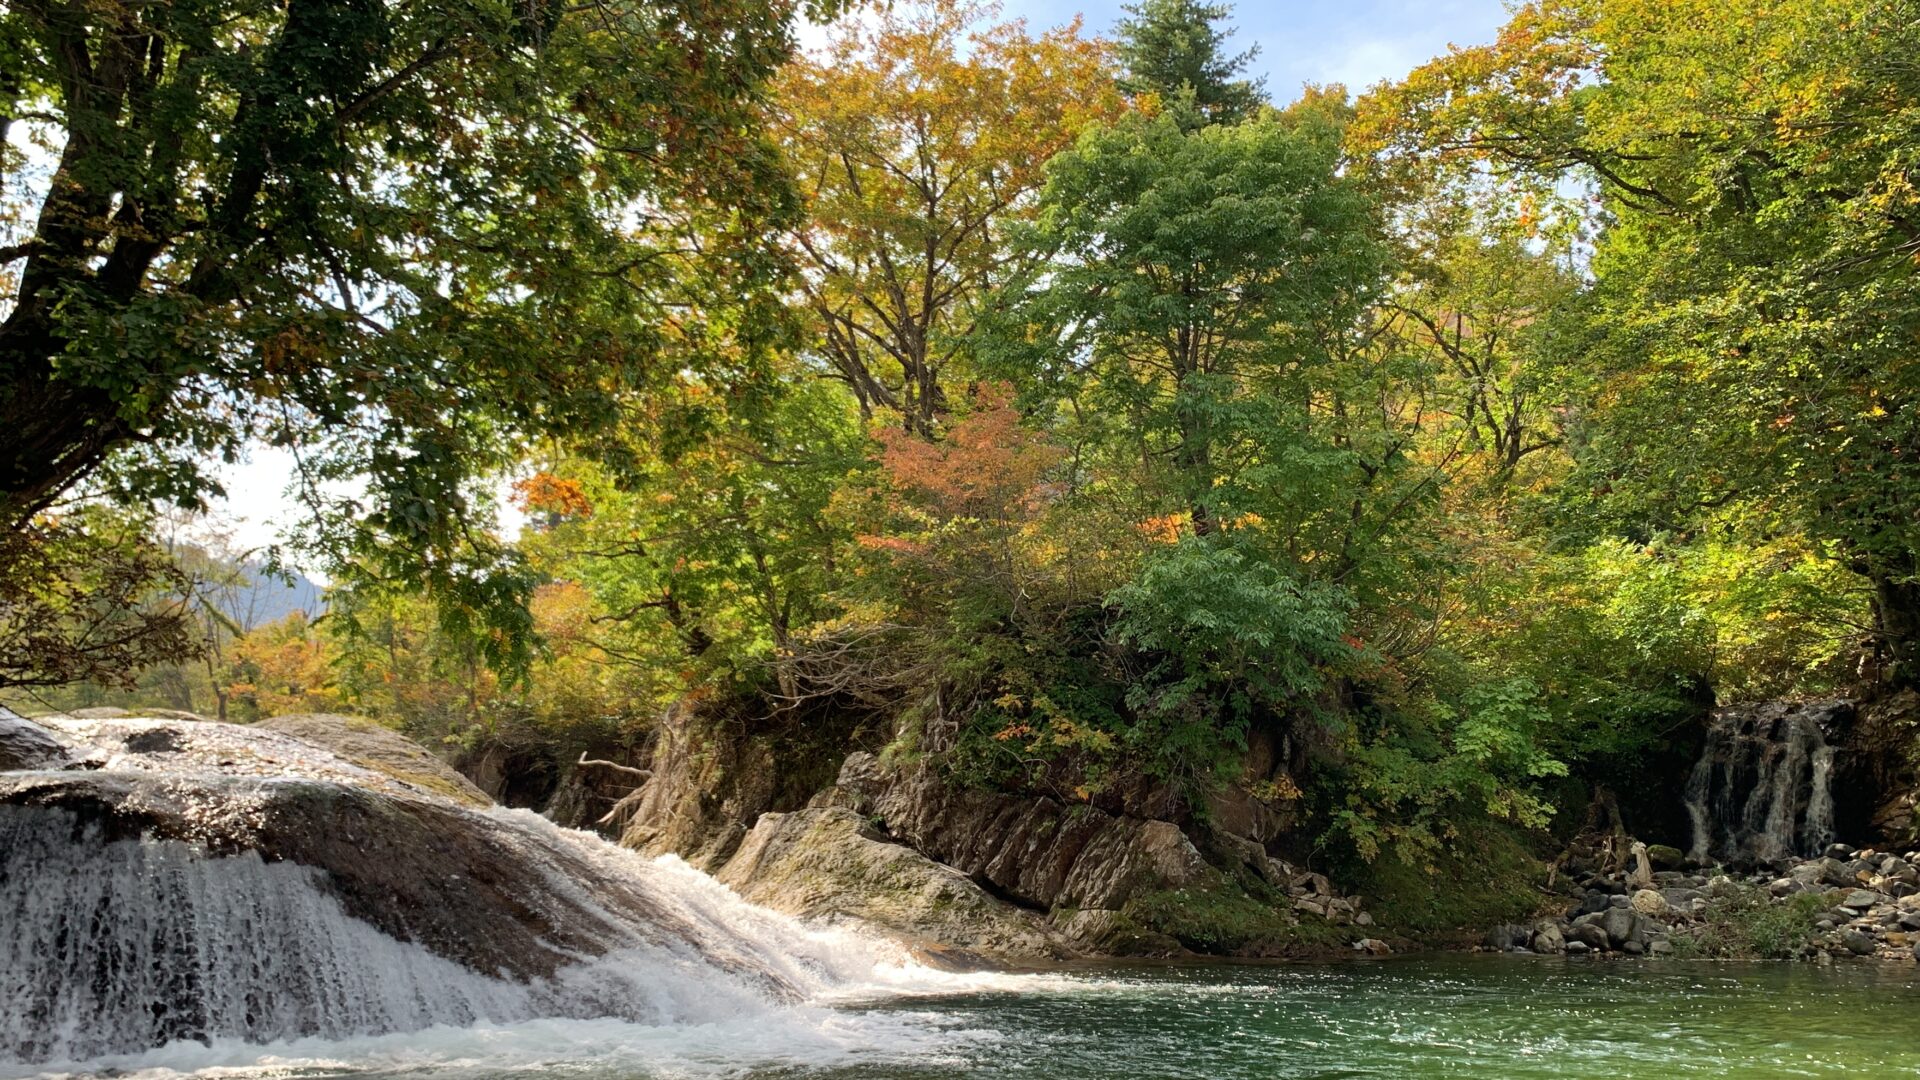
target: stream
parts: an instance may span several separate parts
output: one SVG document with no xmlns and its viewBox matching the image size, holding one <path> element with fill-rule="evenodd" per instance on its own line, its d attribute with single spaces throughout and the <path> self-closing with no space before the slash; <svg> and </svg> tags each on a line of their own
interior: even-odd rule
<svg viewBox="0 0 1920 1080">
<path fill-rule="evenodd" d="M 149 1080 L 178 1076 L 393 1080 L 737 1078 L 793 1080 L 1025 1077 L 1065 1080 L 1123 1077 L 1207 1078 L 1356 1077 L 1671 1077 L 1920 1076 L 1919 973 L 1913 967 L 1861 963 L 1825 968 L 1788 963 L 1624 962 L 1507 956 L 1438 956 L 1313 965 L 1102 966 L 1024 975 L 947 975 L 906 965 L 833 999 L 775 1006 L 717 1022 L 656 1026 L 606 1020 L 544 1020 L 332 1041 L 307 1040 L 268 1046 L 179 1044 L 143 1054 L 15 1075 L 119 1074 Z"/>
</svg>

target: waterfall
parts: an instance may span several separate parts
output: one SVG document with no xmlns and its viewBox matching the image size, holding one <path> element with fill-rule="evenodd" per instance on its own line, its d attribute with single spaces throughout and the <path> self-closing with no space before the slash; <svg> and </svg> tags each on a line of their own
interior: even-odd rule
<svg viewBox="0 0 1920 1080">
<path fill-rule="evenodd" d="M 263 738 L 241 749 L 239 733 L 175 724 L 176 740 L 144 762 L 115 761 L 122 771 L 29 771 L 0 774 L 0 1073 L 10 1066 L 80 1062 L 185 1042 L 205 1045 L 372 1036 L 434 1027 L 603 1018 L 653 1026 L 736 1021 L 892 977 L 906 958 L 896 947 L 851 933 L 817 928 L 753 905 L 676 859 L 650 859 L 520 810 L 472 810 L 436 800 L 402 800 L 335 783 L 233 777 L 233 770 L 265 771 L 286 741 Z M 392 835 L 351 834 L 330 870 L 303 864 L 260 845 L 280 842 L 289 817 L 314 834 L 344 827 L 392 829 Z M 380 919 L 366 919 L 368 892 L 351 863 L 378 858 L 405 863 L 397 872 L 430 884 L 409 896 L 380 892 Z M 523 970 L 488 970 L 487 938 L 530 927 L 547 951 L 522 950 Z M 191 757 L 198 736 L 219 742 L 226 774 L 208 774 L 200 762 L 169 775 L 155 764 Z M 396 853 L 423 806 L 436 830 L 410 855 Z M 469 900 L 454 935 L 425 908 Z M 321 816 L 372 799 L 379 813 L 359 818 Z M 469 857 L 456 875 L 431 860 L 448 849 Z M 302 764 L 307 773 L 344 768 L 338 761 Z"/>
<path fill-rule="evenodd" d="M 1846 711 L 1844 704 L 1770 704 L 1717 710 L 1710 723 L 1702 755 L 1690 774 L 1684 795 L 1693 831 L 1691 856 L 1698 862 L 1718 861 L 1772 863 L 1798 855 L 1812 855 L 1834 840 L 1834 802 L 1830 784 L 1835 754 L 1826 733 Z"/>
<path fill-rule="evenodd" d="M 324 875 L 309 867 L 265 861 L 254 851 L 214 858 L 191 843 L 145 839 L 103 841 L 92 826 L 63 809 L 0 806 L 0 916 L 0 1061 L 75 1061 L 158 1046 L 177 1040 L 266 1042 L 305 1037 L 332 1038 L 543 1018 L 615 1018 L 649 1024 L 697 1023 L 737 1016 L 831 989 L 871 971 L 882 950 L 844 935 L 824 934 L 743 902 L 709 878 L 675 861 L 655 864 L 583 835 L 570 836 L 531 814 L 492 813 L 532 849 L 603 845 L 593 860 L 624 889 L 644 888 L 661 903 L 671 935 L 654 926 L 634 926 L 622 948 L 563 967 L 550 979 L 523 982 L 475 971 L 353 918 L 328 890 Z"/>
</svg>

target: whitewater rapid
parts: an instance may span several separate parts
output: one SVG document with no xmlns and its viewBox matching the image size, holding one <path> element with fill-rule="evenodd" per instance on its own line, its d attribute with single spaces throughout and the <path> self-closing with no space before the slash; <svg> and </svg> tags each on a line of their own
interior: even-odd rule
<svg viewBox="0 0 1920 1080">
<path fill-rule="evenodd" d="M 0 1079 L 113 1073 L 147 1078 L 402 1072 L 477 1078 L 540 1069 L 548 1062 L 589 1060 L 617 1075 L 730 1076 L 761 1065 L 824 1068 L 854 1063 L 938 1062 L 993 1035 L 954 1029 L 934 1012 L 865 1009 L 863 1003 L 1034 986 L 1045 977 L 939 971 L 917 963 L 901 945 L 851 927 L 809 924 L 754 905 L 675 857 L 647 858 L 522 810 L 483 811 L 532 860 L 562 852 L 573 874 L 550 883 L 591 905 L 595 880 L 646 892 L 668 934 L 638 935 L 622 947 L 561 968 L 551 980 L 518 981 L 477 972 L 349 916 L 313 868 L 265 861 L 252 852 L 214 858 L 192 843 L 144 838 L 103 841 L 62 811 L 0 805 L 0 912 L 14 912 L 10 932 L 0 935 L 0 1041 L 28 1052 L 0 1062 Z M 167 1039 L 164 1024 L 185 1018 L 196 1036 Z M 154 1049 L 121 1050 L 128 1040 L 166 1043 Z"/>
</svg>

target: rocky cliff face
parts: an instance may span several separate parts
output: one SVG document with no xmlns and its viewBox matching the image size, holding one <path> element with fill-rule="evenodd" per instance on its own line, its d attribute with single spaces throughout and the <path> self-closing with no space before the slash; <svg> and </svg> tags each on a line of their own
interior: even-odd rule
<svg viewBox="0 0 1920 1080">
<path fill-rule="evenodd" d="M 667 718 L 650 763 L 652 775 L 622 802 L 624 844 L 646 852 L 679 854 L 754 900 L 794 914 L 854 917 L 927 942 L 1025 960 L 1069 954 L 1170 954 L 1186 950 L 1278 954 L 1360 936 L 1372 921 L 1355 898 L 1339 896 L 1323 875 L 1299 871 L 1269 854 L 1269 844 L 1285 834 L 1286 816 L 1239 788 L 1226 793 L 1202 824 L 954 785 L 925 763 L 891 768 L 870 752 L 828 742 L 810 753 L 839 751 L 838 775 L 815 781 L 809 794 L 788 770 L 791 759 L 748 728 L 681 710 Z M 1145 796 L 1122 805 L 1165 803 Z"/>
</svg>

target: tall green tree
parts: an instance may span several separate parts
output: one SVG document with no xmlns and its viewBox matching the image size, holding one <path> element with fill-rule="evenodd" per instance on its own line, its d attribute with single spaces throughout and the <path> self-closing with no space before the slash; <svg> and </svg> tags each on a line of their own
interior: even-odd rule
<svg viewBox="0 0 1920 1080">
<path fill-rule="evenodd" d="M 1197 536 L 1215 534 L 1222 520 L 1249 513 L 1275 514 L 1283 502 L 1299 515 L 1311 515 L 1323 459 L 1316 415 L 1329 408 L 1333 361 L 1381 279 L 1383 266 L 1371 201 L 1337 174 L 1337 135 L 1278 116 L 1190 131 L 1171 109 L 1154 116 L 1133 116 L 1091 134 L 1052 163 L 1035 240 L 1054 256 L 1027 289 L 1009 295 L 1010 329 L 998 335 L 1002 354 L 1026 381 L 1082 403 L 1085 413 L 1106 418 L 1105 435 L 1130 456 L 1138 475 L 1162 500 L 1153 513 L 1186 513 Z"/>
<path fill-rule="evenodd" d="M 1121 87 L 1132 96 L 1151 93 L 1170 101 L 1189 94 L 1201 120 L 1214 123 L 1235 123 L 1253 114 L 1267 100 L 1262 80 L 1244 78 L 1247 66 L 1258 54 L 1258 47 L 1231 55 L 1225 49 L 1232 31 L 1217 25 L 1231 13 L 1231 5 L 1199 2 L 1195 0 L 1141 0 L 1123 7 L 1128 16 L 1119 22 L 1119 52 L 1124 71 Z"/>
<path fill-rule="evenodd" d="M 1358 350 L 1364 313 L 1384 280 L 1384 252 L 1372 199 L 1340 175 L 1339 108 L 1317 96 L 1290 113 L 1269 113 L 1232 125 L 1195 126 L 1178 108 L 1131 116 L 1089 135 L 1051 164 L 1035 239 L 1052 258 L 1023 288 L 1008 295 L 988 348 L 1071 445 L 1069 480 L 1078 498 L 1127 504 L 1149 547 L 1129 580 L 1108 594 L 1111 636 L 1131 666 L 1117 674 L 1136 722 L 1126 737 L 1159 774 L 1197 791 L 1212 783 L 1247 723 L 1299 706 L 1359 653 L 1348 637 L 1353 606 L 1352 570 L 1370 565 L 1385 524 L 1404 506 L 1398 486 L 1410 470 L 1392 420 L 1371 411 L 1377 369 Z"/>
<path fill-rule="evenodd" d="M 1696 1 L 1544 0 L 1520 8 L 1495 44 L 1436 60 L 1368 103 L 1362 123 L 1380 160 L 1403 171 L 1490 167 L 1550 195 L 1566 176 L 1591 184 L 1603 201 L 1605 231 L 1592 262 L 1591 354 L 1609 376 L 1581 466 L 1594 497 L 1628 507 L 1643 533 L 1691 527 L 1704 512 L 1733 502 L 1838 547 L 1874 588 L 1877 632 L 1899 680 L 1920 677 L 1920 307 L 1920 196 L 1914 152 L 1920 135 L 1920 2 L 1808 0 L 1731 10 Z"/>
<path fill-rule="evenodd" d="M 685 367 L 751 378 L 769 317 L 737 302 L 719 319 L 712 297 L 759 297 L 775 265 L 758 238 L 793 206 L 758 124 L 766 81 L 791 52 L 791 0 L 605 0 L 572 6 L 487 0 L 146 3 L 27 0 L 0 13 L 0 133 L 7 134 L 0 337 L 0 529 L 17 534 L 39 513 L 91 484 L 131 502 L 157 497 L 190 504 L 218 490 L 202 464 L 260 439 L 298 449 L 310 493 L 349 478 L 367 494 L 329 501 L 327 538 L 340 574 L 424 583 L 455 621 L 480 626 L 492 660 L 524 662 L 527 575 L 474 528 L 467 486 L 512 459 L 529 436 L 591 434 Z"/>
</svg>

